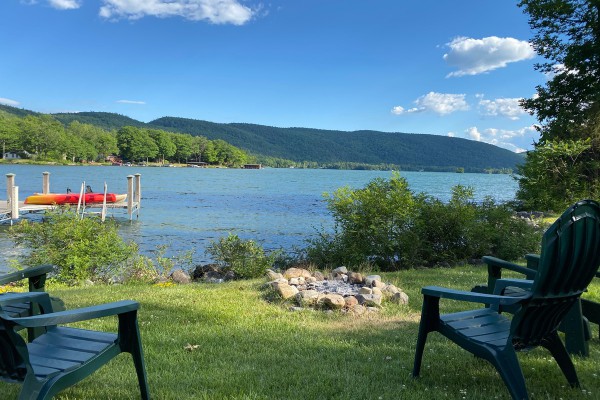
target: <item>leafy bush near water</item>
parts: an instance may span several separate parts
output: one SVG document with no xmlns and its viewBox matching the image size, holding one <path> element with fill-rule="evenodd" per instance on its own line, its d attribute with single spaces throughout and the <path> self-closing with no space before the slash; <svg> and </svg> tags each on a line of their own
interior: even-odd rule
<svg viewBox="0 0 600 400">
<path fill-rule="evenodd" d="M 206 251 L 224 271 L 233 271 L 238 278 L 256 278 L 264 275 L 265 271 L 273 266 L 277 253 L 266 254 L 261 246 L 252 240 L 242 240 L 236 235 L 230 233 L 227 237 L 223 237 L 216 241 L 211 242 Z"/>
<path fill-rule="evenodd" d="M 521 219 L 515 218 L 513 210 L 506 204 L 497 204 L 489 197 L 480 204 L 473 202 L 473 189 L 461 186 L 454 187 L 451 200 L 447 203 L 423 194 L 415 194 L 411 192 L 405 179 L 395 172 L 389 180 L 378 178 L 373 180 L 363 188 L 355 190 L 345 187 L 325 195 L 329 210 L 333 215 L 335 223 L 334 233 L 320 232 L 317 238 L 310 241 L 306 251 L 308 260 L 317 264 L 331 266 L 364 264 L 369 261 L 384 271 L 423 266 L 448 265 L 480 258 L 484 255 L 493 255 L 504 259 L 513 260 L 527 253 L 536 251 L 541 237 L 540 229 Z"/>
<path fill-rule="evenodd" d="M 137 246 L 134 242 L 127 243 L 119 236 L 116 223 L 110 220 L 102 222 L 97 218 L 81 218 L 73 212 L 62 211 L 47 212 L 42 222 L 33 222 L 26 220 L 10 228 L 9 234 L 17 245 L 23 245 L 28 249 L 22 261 L 25 265 L 30 266 L 48 263 L 58 266 L 58 279 L 65 281 L 92 279 L 93 280 L 102 279 L 106 280 L 122 274 L 128 264 L 132 264 L 137 255 Z"/>
</svg>

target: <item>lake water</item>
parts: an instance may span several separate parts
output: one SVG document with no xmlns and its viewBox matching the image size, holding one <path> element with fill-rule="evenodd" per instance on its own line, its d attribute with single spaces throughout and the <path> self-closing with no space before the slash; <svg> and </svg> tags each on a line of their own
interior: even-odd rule
<svg viewBox="0 0 600 400">
<path fill-rule="evenodd" d="M 121 222 L 121 235 L 139 242 L 142 253 L 149 254 L 161 243 L 169 247 L 169 255 L 181 254 L 193 249 L 195 262 L 206 262 L 205 247 L 212 241 L 231 232 L 243 238 L 256 240 L 268 249 L 282 248 L 288 250 L 304 244 L 320 227 L 331 228 L 332 222 L 322 195 L 343 186 L 360 188 L 376 177 L 390 178 L 392 172 L 378 171 L 314 170 L 296 169 L 267 169 L 257 170 L 181 168 L 122 167 L 40 166 L 1 165 L 0 198 L 6 199 L 6 173 L 14 173 L 21 201 L 30 194 L 42 191 L 42 172 L 50 172 L 50 192 L 64 193 L 68 187 L 78 193 L 83 180 L 96 191 L 101 191 L 105 181 L 110 192 L 127 193 L 127 176 L 140 172 L 142 188 L 142 205 L 139 218 L 129 223 L 125 211 L 115 211 L 113 215 Z M 474 187 L 477 201 L 489 195 L 498 201 L 513 200 L 518 184 L 510 175 L 469 174 L 418 172 L 401 172 L 414 192 L 424 192 L 443 200 L 450 199 L 452 187 L 459 184 Z M 0 247 L 3 261 L 16 257 L 17 252 L 6 235 L 6 226 L 0 229 Z"/>
</svg>

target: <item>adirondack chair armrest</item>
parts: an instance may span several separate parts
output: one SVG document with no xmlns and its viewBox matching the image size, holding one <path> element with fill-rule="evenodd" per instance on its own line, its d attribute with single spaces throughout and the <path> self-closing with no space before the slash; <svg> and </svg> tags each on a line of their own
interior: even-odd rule
<svg viewBox="0 0 600 400">
<path fill-rule="evenodd" d="M 507 287 L 517 287 L 523 289 L 529 290 L 533 286 L 534 280 L 514 279 L 508 279 L 504 278 L 496 281 L 494 289 L 492 294 L 498 295 L 502 295 L 504 291 Z"/>
<path fill-rule="evenodd" d="M 33 316 L 16 318 L 5 318 L 20 326 L 30 328 L 50 326 L 54 325 L 65 324 L 110 316 L 120 315 L 129 312 L 139 310 L 139 303 L 128 300 L 116 302 L 70 310 L 37 315 Z"/>
<path fill-rule="evenodd" d="M 426 296 L 472 302 L 497 305 L 509 305 L 516 304 L 524 299 L 521 297 L 516 297 L 504 296 L 466 291 L 450 289 L 436 286 L 428 286 L 422 288 L 422 294 Z"/>
<path fill-rule="evenodd" d="M 45 275 L 53 271 L 55 266 L 48 264 L 27 268 L 22 270 L 0 276 L 0 284 L 5 284 L 22 280 L 27 278 L 31 281 L 35 278 L 43 277 Z M 36 289 L 40 289 L 38 286 Z M 42 285 L 43 287 L 43 280 Z"/>
<path fill-rule="evenodd" d="M 488 264 L 488 271 L 491 269 L 506 269 L 521 273 L 530 279 L 534 278 L 537 272 L 536 270 L 521 266 L 498 258 L 490 256 L 484 256 L 482 259 L 487 266 Z M 496 278 L 500 278 L 499 274 Z"/>
</svg>

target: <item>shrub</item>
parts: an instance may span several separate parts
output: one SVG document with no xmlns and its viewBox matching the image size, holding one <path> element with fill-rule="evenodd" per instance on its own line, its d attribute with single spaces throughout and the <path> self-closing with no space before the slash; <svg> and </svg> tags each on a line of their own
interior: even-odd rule
<svg viewBox="0 0 600 400">
<path fill-rule="evenodd" d="M 540 230 L 515 216 L 511 206 L 495 203 L 490 197 L 479 204 L 475 203 L 473 189 L 462 186 L 454 186 L 451 200 L 447 203 L 423 194 L 414 195 L 409 189 L 405 179 L 395 172 L 389 180 L 378 178 L 370 182 L 365 188 L 354 190 L 343 188 L 326 197 L 328 208 L 334 217 L 335 225 L 333 233 L 319 232 L 316 238 L 309 241 L 306 251 L 308 261 L 324 266 L 359 265 L 366 262 L 371 263 L 383 270 L 394 270 L 413 267 L 453 264 L 489 255 L 511 260 L 536 250 L 540 239 Z"/>
<path fill-rule="evenodd" d="M 242 240 L 236 235 L 230 234 L 226 237 L 222 237 L 218 241 L 214 241 L 207 247 L 206 254 L 210 256 L 224 271 L 233 271 L 238 278 L 256 278 L 262 276 L 267 269 L 271 268 L 276 257 L 276 253 L 266 255 L 262 247 L 252 240 Z"/>
<path fill-rule="evenodd" d="M 23 264 L 30 266 L 46 263 L 55 264 L 58 268 L 58 278 L 64 281 L 89 279 L 96 280 L 105 280 L 121 274 L 127 262 L 137 254 L 137 246 L 134 242 L 126 243 L 118 234 L 116 222 L 109 220 L 103 223 L 97 218 L 81 218 L 73 212 L 64 210 L 47 212 L 42 222 L 33 222 L 26 220 L 12 227 L 8 232 L 17 245 L 25 245 L 28 251 L 23 257 Z"/>
</svg>

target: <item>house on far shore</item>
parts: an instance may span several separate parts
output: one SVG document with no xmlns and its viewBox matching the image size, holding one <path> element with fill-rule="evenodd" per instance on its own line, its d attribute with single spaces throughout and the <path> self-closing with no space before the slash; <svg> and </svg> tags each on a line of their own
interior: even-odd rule
<svg viewBox="0 0 600 400">
<path fill-rule="evenodd" d="M 17 150 L 15 151 L 4 152 L 3 155 L 3 159 L 8 160 L 10 160 L 27 159 L 31 157 L 30 153 L 24 150 Z"/>
<path fill-rule="evenodd" d="M 243 167 L 245 169 L 262 169 L 262 164 L 244 164 Z"/>
</svg>

